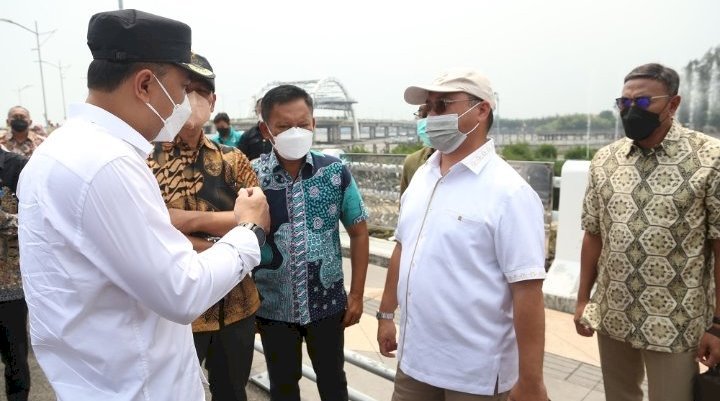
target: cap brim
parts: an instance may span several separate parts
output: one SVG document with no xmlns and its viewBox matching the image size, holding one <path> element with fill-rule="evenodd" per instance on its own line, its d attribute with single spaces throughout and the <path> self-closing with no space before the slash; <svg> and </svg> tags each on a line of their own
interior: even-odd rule
<svg viewBox="0 0 720 401">
<path fill-rule="evenodd" d="M 446 86 L 434 85 L 427 85 L 425 86 L 411 86 L 406 89 L 404 94 L 404 98 L 407 103 L 413 105 L 420 105 L 425 104 L 429 92 L 449 93 L 456 92 L 462 92 L 462 89 L 454 88 Z"/>
<path fill-rule="evenodd" d="M 215 79 L 215 74 L 210 70 L 194 64 L 188 63 L 175 63 L 179 66 L 203 78 L 210 79 Z"/>
</svg>

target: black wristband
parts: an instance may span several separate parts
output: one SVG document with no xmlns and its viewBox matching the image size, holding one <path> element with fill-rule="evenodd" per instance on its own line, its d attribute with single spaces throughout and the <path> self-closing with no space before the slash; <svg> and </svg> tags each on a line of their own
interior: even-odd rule
<svg viewBox="0 0 720 401">
<path fill-rule="evenodd" d="M 720 316 L 714 316 L 712 320 L 712 323 L 715 324 L 720 324 Z"/>
</svg>

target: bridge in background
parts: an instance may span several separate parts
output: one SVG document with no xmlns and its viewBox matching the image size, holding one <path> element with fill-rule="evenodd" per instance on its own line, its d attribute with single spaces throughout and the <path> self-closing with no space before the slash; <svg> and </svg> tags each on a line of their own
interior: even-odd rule
<svg viewBox="0 0 720 401">
<path fill-rule="evenodd" d="M 416 141 L 416 122 L 412 120 L 358 119 L 353 106 L 358 103 L 339 80 L 331 77 L 321 79 L 283 82 L 274 81 L 267 84 L 250 99 L 252 107 L 268 90 L 283 84 L 291 84 L 302 88 L 310 94 L 314 103 L 314 115 L 316 119 L 316 131 L 315 142 L 319 145 L 323 145 L 386 144 L 390 145 L 395 143 Z M 501 146 L 523 142 L 533 144 L 549 143 L 561 148 L 588 145 L 592 148 L 598 148 L 613 141 L 619 132 L 608 130 L 591 130 L 589 137 L 584 130 L 557 132 L 515 132 L 504 129 L 500 131 L 499 115 L 491 135 L 495 138 L 496 145 Z M 257 124 L 257 118 L 239 118 L 230 121 L 235 129 L 245 131 Z M 248 115 L 254 115 L 254 110 L 250 110 Z M 210 132 L 215 127 L 208 127 Z"/>
</svg>

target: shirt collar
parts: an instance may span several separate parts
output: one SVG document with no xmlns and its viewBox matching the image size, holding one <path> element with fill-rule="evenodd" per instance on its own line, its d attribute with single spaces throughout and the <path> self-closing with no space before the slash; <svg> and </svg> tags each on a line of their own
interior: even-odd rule
<svg viewBox="0 0 720 401">
<path fill-rule="evenodd" d="M 479 174 L 491 156 L 496 154 L 493 138 L 489 138 L 483 145 L 461 160 L 458 164 L 463 165 L 475 174 Z M 436 151 L 428 158 L 427 163 L 434 167 L 439 168 L 440 166 L 440 162 L 441 152 Z"/>
<path fill-rule="evenodd" d="M 680 151 L 680 140 L 682 136 L 683 128 L 675 119 L 673 122 L 667 134 L 663 139 L 652 151 L 656 152 L 661 149 L 670 157 L 675 157 Z M 626 137 L 621 149 L 621 154 L 624 154 L 628 159 L 637 152 L 642 153 L 642 149 L 631 140 Z"/>
<path fill-rule="evenodd" d="M 268 166 L 274 171 L 278 171 L 276 170 L 282 169 L 282 165 L 280 164 L 279 160 L 276 155 L 274 149 L 269 153 L 268 162 L 267 160 Z M 314 168 L 314 162 L 312 157 L 312 153 L 313 152 L 309 151 L 305 158 L 306 165 L 310 165 Z"/>
<path fill-rule="evenodd" d="M 141 157 L 147 158 L 153 149 L 153 145 L 146 140 L 142 135 L 129 125 L 118 117 L 104 109 L 88 103 L 80 103 L 76 104 L 71 104 L 69 108 L 69 117 L 88 121 L 97 125 L 105 129 L 110 135 L 122 140 L 132 145 Z"/>
<path fill-rule="evenodd" d="M 214 150 L 218 150 L 220 146 L 216 144 L 206 136 L 207 135 L 202 134 L 199 140 L 198 147 L 192 150 L 199 151 L 200 147 L 205 147 Z M 184 151 L 191 150 L 187 144 L 183 141 L 179 135 L 172 141 L 172 148 L 177 148 Z"/>
</svg>

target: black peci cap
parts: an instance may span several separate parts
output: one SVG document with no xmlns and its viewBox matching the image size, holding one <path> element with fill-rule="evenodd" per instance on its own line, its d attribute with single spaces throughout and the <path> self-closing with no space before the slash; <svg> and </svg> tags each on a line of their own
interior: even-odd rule
<svg viewBox="0 0 720 401">
<path fill-rule="evenodd" d="M 87 37 L 87 43 L 95 60 L 107 60 L 113 62 L 149 62 L 177 64 L 191 71 L 190 67 L 185 63 L 191 63 L 191 29 L 187 24 L 163 17 L 132 9 L 128 9 L 97 13 L 92 16 L 89 22 Z"/>
<path fill-rule="evenodd" d="M 182 66 L 191 71 L 194 77 L 201 79 L 209 84 L 213 92 L 215 91 L 215 75 L 213 71 L 212 67 L 209 62 L 206 58 L 198 54 L 193 52 L 191 55 L 191 63 Z"/>
</svg>

